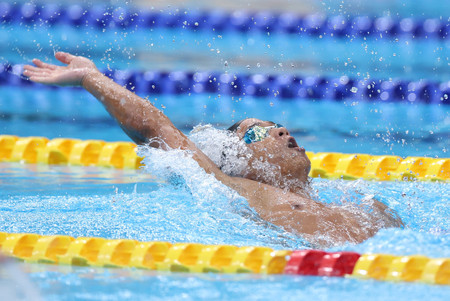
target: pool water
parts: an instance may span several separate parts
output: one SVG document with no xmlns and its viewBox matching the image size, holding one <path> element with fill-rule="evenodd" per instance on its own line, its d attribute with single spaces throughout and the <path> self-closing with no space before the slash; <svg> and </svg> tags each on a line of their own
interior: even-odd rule
<svg viewBox="0 0 450 301">
<path fill-rule="evenodd" d="M 124 171 L 93 167 L 80 167 L 25 165 L 14 163 L 1 163 L 1 167 L 2 231 L 13 232 L 39 233 L 43 235 L 62 234 L 73 236 L 98 236 L 108 238 L 127 238 L 145 241 L 195 242 L 209 244 L 260 245 L 280 249 L 309 247 L 302 239 L 264 222 L 253 212 L 245 200 L 229 192 L 226 187 L 193 165 L 195 162 L 173 151 L 170 155 L 154 156 L 151 165 L 140 171 L 128 170 Z M 336 204 L 361 202 L 365 195 L 372 195 L 399 213 L 407 228 L 384 230 L 391 234 L 395 232 L 395 237 L 381 236 L 381 240 L 369 241 L 356 246 L 345 246 L 350 250 L 394 253 L 399 255 L 420 254 L 432 257 L 450 257 L 450 247 L 444 243 L 448 238 L 450 226 L 447 218 L 450 210 L 446 206 L 450 194 L 447 183 L 407 182 L 385 182 L 330 180 L 313 179 L 313 189 L 317 191 L 316 198 L 326 203 Z M 402 247 L 401 240 L 408 237 L 426 240 L 433 237 L 444 244 L 438 248 L 404 241 L 409 244 Z M 169 178 L 174 171 L 179 174 L 184 171 L 185 188 L 171 183 Z M 177 160 L 186 162 L 185 166 L 167 171 Z M 162 161 L 158 166 L 157 159 Z M 386 242 L 378 244 L 382 239 Z"/>
<path fill-rule="evenodd" d="M 175 125 L 187 134 L 198 124 L 211 124 L 220 129 L 227 128 L 235 122 L 243 118 L 252 117 L 273 121 L 284 125 L 296 139 L 307 151 L 320 152 L 368 153 L 374 155 L 448 157 L 450 130 L 450 105 L 430 105 L 418 103 L 389 103 L 346 100 L 338 102 L 324 100 L 311 102 L 307 100 L 289 101 L 270 98 L 257 98 L 247 97 L 241 100 L 226 96 L 203 94 L 190 95 L 153 95 L 149 99 L 169 117 Z M 84 91 L 76 89 L 43 89 L 21 88 L 0 86 L 0 128 L 2 134 L 25 136 L 44 136 L 50 138 L 65 137 L 85 139 L 100 139 L 110 141 L 130 141 L 97 100 Z"/>
<path fill-rule="evenodd" d="M 349 77 L 379 79 L 400 78 L 406 80 L 414 80 L 425 79 L 438 82 L 448 81 L 450 77 L 446 59 L 449 55 L 448 40 L 432 39 L 427 40 L 402 38 L 390 39 L 371 38 L 335 39 L 329 37 L 321 39 L 285 34 L 276 34 L 268 35 L 264 33 L 242 34 L 234 32 L 193 32 L 188 29 L 107 29 L 101 30 L 77 28 L 66 26 L 52 28 L 22 25 L 24 26 L 4 26 L 0 36 L 6 43 L 0 47 L 0 59 L 16 63 L 30 62 L 38 52 L 42 60 L 54 60 L 53 53 L 60 50 L 87 56 L 94 60 L 99 68 L 154 70 L 215 71 L 238 72 L 340 76 L 345 75 Z"/>
<path fill-rule="evenodd" d="M 160 166 L 140 171 L 124 171 L 99 168 L 28 165 L 13 163 L 0 163 L 0 190 L 2 231 L 36 233 L 48 235 L 55 234 L 135 239 L 144 241 L 194 242 L 208 244 L 258 245 L 281 249 L 293 249 L 309 247 L 302 239 L 264 222 L 255 215 L 244 199 L 231 198 L 224 186 L 197 170 L 186 170 L 185 180 L 194 187 L 172 186 L 161 172 L 156 179 L 148 173 L 158 173 Z M 367 300 L 420 300 L 426 295 L 429 300 L 439 300 L 450 291 L 448 287 L 402 283 L 398 284 L 340 278 L 243 275 L 182 274 L 131 270 L 122 270 L 24 264 L 28 275 L 46 300 L 99 299 L 142 300 L 149 298 L 171 300 L 237 299 L 242 298 L 253 300 L 275 296 L 282 300 L 313 294 L 322 300 L 332 296 L 341 299 L 351 296 Z M 450 225 L 448 219 L 449 184 L 441 183 L 409 182 L 334 181 L 314 179 L 312 184 L 320 200 L 329 203 L 339 203 L 343 201 L 358 202 L 362 195 L 373 195 L 398 212 L 405 224 L 405 229 L 385 229 L 360 245 L 344 245 L 328 249 L 329 251 L 346 250 L 364 253 L 385 253 L 399 255 L 421 254 L 430 257 L 450 257 Z M 208 184 L 203 186 L 197 179 L 202 177 Z M 157 157 L 161 161 L 170 166 L 167 158 Z"/>
<path fill-rule="evenodd" d="M 49 166 L 0 162 L 0 231 L 99 237 L 136 239 L 142 241 L 193 242 L 207 244 L 230 244 L 240 246 L 266 246 L 276 249 L 295 249 L 312 247 L 305 240 L 261 220 L 245 200 L 207 174 L 181 152 L 139 149 L 147 157 L 142 170 L 116 170 L 94 167 Z M 366 78 L 444 81 L 450 80 L 448 40 L 298 38 L 294 35 L 276 34 L 252 34 L 197 32 L 182 29 L 128 30 L 37 26 L 26 24 L 0 24 L 0 60 L 15 63 L 28 63 L 35 56 L 54 62 L 53 51 L 64 50 L 91 57 L 101 68 L 205 71 L 342 76 Z M 152 95 L 147 98 L 166 114 L 187 135 L 197 124 L 209 124 L 222 129 L 245 117 L 273 120 L 286 126 L 301 145 L 313 152 L 367 153 L 377 155 L 448 157 L 450 137 L 450 106 L 413 103 L 390 103 L 355 101 L 347 98 L 341 102 L 296 100 L 286 101 L 275 98 L 234 98 L 222 95 L 187 94 L 183 95 Z M 12 269 L 19 276 L 13 279 L 0 270 L 0 293 L 26 286 L 36 294 L 24 299 L 62 300 L 254 300 L 267 299 L 290 300 L 305 299 L 330 300 L 443 300 L 450 295 L 450 287 L 415 283 L 395 283 L 345 278 L 244 275 L 183 274 L 127 269 L 85 268 L 20 263 L 26 275 L 21 275 L 16 263 Z M 353 181 L 312 179 L 316 199 L 329 204 L 360 204 L 365 196 L 371 195 L 398 212 L 405 224 L 405 229 L 385 229 L 361 244 L 336 246 L 326 251 L 349 251 L 403 255 L 419 254 L 434 258 L 450 256 L 450 184 L 441 182 L 397 182 Z M 126 141 L 130 140 L 95 99 L 80 89 L 4 86 L 0 86 L 0 134 Z M 363 5 L 349 1 L 339 5 L 324 1 L 325 13 L 362 13 L 376 9 L 379 15 L 440 17 L 441 2 L 433 1 L 425 6 L 406 1 L 388 1 L 392 11 L 386 11 L 374 2 Z M 170 180 L 173 172 L 182 177 L 181 185 Z"/>
<path fill-rule="evenodd" d="M 338 278 L 316 277 L 306 276 L 302 277 L 250 275 L 246 274 L 235 275 L 213 274 L 201 274 L 203 275 L 157 273 L 149 271 L 75 268 L 57 266 L 45 267 L 36 265 L 25 267 L 32 276 L 32 280 L 39 283 L 43 294 L 46 300 L 182 300 L 308 300 L 350 300 L 444 300 L 450 291 L 448 287 L 444 286 L 430 288 L 429 286 L 421 284 L 395 283 Z M 52 279 L 51 285 L 41 285 L 48 282 L 48 278 Z"/>
</svg>

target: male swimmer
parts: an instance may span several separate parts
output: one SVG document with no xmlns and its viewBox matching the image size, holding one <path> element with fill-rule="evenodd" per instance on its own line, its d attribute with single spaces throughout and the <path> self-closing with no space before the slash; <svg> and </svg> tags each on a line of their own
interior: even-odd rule
<svg viewBox="0 0 450 301">
<path fill-rule="evenodd" d="M 255 209 L 261 218 L 298 235 L 318 246 L 328 246 L 347 243 L 359 243 L 374 235 L 380 228 L 397 227 L 403 226 L 402 221 L 385 205 L 373 199 L 370 215 L 364 209 L 356 207 L 351 210 L 338 206 L 327 206 L 310 198 L 308 191 L 308 174 L 310 170 L 310 162 L 303 148 L 299 147 L 296 141 L 285 127 L 274 123 L 253 118 L 244 119 L 228 129 L 243 140 L 251 155 L 245 168 L 237 174 L 227 175 L 188 138 L 159 110 L 149 102 L 114 82 L 100 72 L 92 61 L 86 58 L 58 51 L 54 56 L 66 66 L 53 65 L 34 59 L 35 66 L 25 65 L 23 74 L 33 81 L 44 84 L 81 86 L 97 98 L 130 138 L 138 144 L 149 144 L 154 147 L 165 147 L 154 138 L 162 140 L 170 148 L 192 151 L 193 157 L 203 169 L 225 185 L 233 189 L 248 200 L 249 205 Z M 269 177 L 254 163 L 259 160 L 265 162 L 278 171 Z"/>
</svg>

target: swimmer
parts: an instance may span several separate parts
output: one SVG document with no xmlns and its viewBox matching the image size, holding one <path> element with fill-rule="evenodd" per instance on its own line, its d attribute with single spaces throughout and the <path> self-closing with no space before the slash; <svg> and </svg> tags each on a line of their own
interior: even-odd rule
<svg viewBox="0 0 450 301">
<path fill-rule="evenodd" d="M 248 200 L 249 205 L 255 209 L 261 218 L 300 236 L 317 246 L 323 247 L 348 243 L 359 243 L 374 235 L 380 228 L 403 227 L 401 219 L 385 205 L 375 200 L 371 200 L 372 204 L 370 214 L 361 208 L 348 209 L 341 206 L 329 206 L 310 198 L 308 176 L 311 166 L 304 148 L 300 147 L 286 128 L 272 122 L 252 118 L 244 119 L 228 129 L 245 142 L 246 147 L 252 154 L 244 170 L 232 175 L 226 174 L 187 137 L 173 125 L 169 118 L 149 102 L 116 83 L 100 72 L 92 61 L 86 58 L 58 51 L 54 56 L 65 65 L 61 66 L 45 63 L 37 59 L 32 60 L 35 66 L 28 65 L 24 66 L 24 75 L 34 82 L 64 86 L 79 86 L 84 88 L 99 100 L 128 136 L 137 144 L 149 144 L 153 147 L 165 147 L 154 138 L 162 140 L 170 148 L 191 151 L 194 158 L 203 169 L 225 185 L 233 189 Z M 256 160 L 262 160 L 278 171 L 269 177 L 255 164 Z"/>
</svg>

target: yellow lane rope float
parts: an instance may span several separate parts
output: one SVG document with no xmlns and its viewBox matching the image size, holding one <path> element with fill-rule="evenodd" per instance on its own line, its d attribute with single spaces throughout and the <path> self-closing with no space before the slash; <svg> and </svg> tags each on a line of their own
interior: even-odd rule
<svg viewBox="0 0 450 301">
<path fill-rule="evenodd" d="M 115 268 L 131 268 L 177 272 L 210 273 L 244 273 L 350 277 L 361 279 L 373 279 L 387 281 L 419 282 L 433 284 L 450 285 L 450 258 L 429 258 L 421 255 L 397 256 L 386 254 L 359 254 L 355 252 L 327 252 L 320 250 L 274 250 L 268 247 L 252 246 L 239 247 L 231 245 L 206 245 L 194 243 L 144 242 L 127 239 L 107 239 L 95 237 L 81 237 L 75 238 L 63 235 L 42 236 L 37 234 L 0 232 L 0 252 L 7 256 L 32 263 L 40 263 Z"/>
<path fill-rule="evenodd" d="M 0 135 L 0 162 L 17 162 L 35 164 L 53 164 L 79 166 L 92 166 L 136 169 L 140 167 L 142 159 L 135 152 L 136 144 L 129 142 L 107 142 L 100 140 L 85 140 L 62 138 L 50 139 L 43 137 L 20 137 L 9 135 Z M 404 159 L 398 156 L 374 156 L 366 154 L 320 153 L 306 152 L 311 161 L 311 169 L 310 176 L 331 179 L 340 178 L 350 180 L 361 179 L 382 181 L 395 180 L 450 181 L 450 158 L 408 157 Z"/>
</svg>

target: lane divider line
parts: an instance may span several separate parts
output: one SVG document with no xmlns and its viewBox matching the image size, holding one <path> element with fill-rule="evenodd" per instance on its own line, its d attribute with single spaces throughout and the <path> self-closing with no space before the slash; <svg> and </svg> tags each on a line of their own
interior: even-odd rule
<svg viewBox="0 0 450 301">
<path fill-rule="evenodd" d="M 350 78 L 346 76 L 336 77 L 291 75 L 287 74 L 271 74 L 223 73 L 211 71 L 196 72 L 184 71 L 174 71 L 170 72 L 160 71 L 111 70 L 103 70 L 102 72 L 119 84 L 140 95 L 156 95 L 207 94 L 228 95 L 236 97 L 276 98 L 285 101 L 290 101 L 302 99 L 343 101 L 347 100 L 360 101 L 400 102 L 416 103 L 420 102 L 434 104 L 450 104 L 450 81 L 444 82 L 437 82 L 425 80 L 413 81 L 398 79 L 383 80 L 379 79 L 364 79 Z M 0 64 L 0 84 L 12 87 L 29 87 L 43 89 L 51 89 L 51 87 L 33 82 L 21 75 L 23 71 L 23 65 L 4 62 Z"/>
<path fill-rule="evenodd" d="M 355 252 L 327 252 L 320 250 L 277 250 L 259 246 L 207 245 L 195 243 L 143 242 L 127 239 L 107 239 L 95 237 L 83 237 L 75 238 L 64 235 L 42 235 L 26 233 L 10 233 L 0 232 L 0 253 L 26 262 L 67 265 L 115 268 L 132 268 L 176 272 L 203 273 L 244 273 L 300 275 L 338 277 L 347 277 L 399 282 L 419 282 L 431 284 L 450 285 L 450 258 L 429 258 L 421 255 L 397 256 L 386 254 L 359 254 Z"/>
<path fill-rule="evenodd" d="M 138 169 L 141 165 L 142 158 L 135 153 L 136 144 L 129 142 L 107 142 L 100 140 L 84 140 L 65 138 L 58 138 L 50 140 L 44 137 L 19 137 L 11 135 L 0 135 L 0 162 L 17 162 L 29 164 L 50 164 L 76 166 L 93 166 L 123 169 Z M 315 178 L 355 180 L 360 179 L 382 181 L 412 181 L 416 180 L 423 181 L 450 181 L 450 158 L 408 157 L 404 159 L 398 156 L 375 156 L 366 154 L 322 153 L 305 152 L 311 161 L 311 170 L 309 176 Z"/>
<path fill-rule="evenodd" d="M 230 12 L 218 9 L 207 11 L 192 10 L 180 8 L 175 8 L 164 11 L 145 9 L 130 9 L 118 6 L 95 5 L 91 7 L 78 5 L 64 5 L 36 3 L 22 3 L 14 4 L 7 2 L 0 2 L 0 22 L 6 24 L 17 24 L 49 26 L 65 25 L 80 29 L 90 28 L 100 30 L 111 29 L 134 30 L 138 29 L 147 30 L 162 28 L 221 34 L 226 32 L 271 34 L 289 34 L 293 36 L 304 37 L 308 36 L 324 38 L 339 39 L 372 38 L 379 40 L 388 38 L 427 39 L 446 40 L 449 36 L 449 21 L 444 18 L 415 19 L 410 17 L 400 18 L 385 16 L 375 18 L 367 16 L 347 16 L 341 15 L 327 16 L 319 14 L 298 15 L 290 12 L 278 13 L 267 11 L 257 11 L 239 10 Z"/>
</svg>

